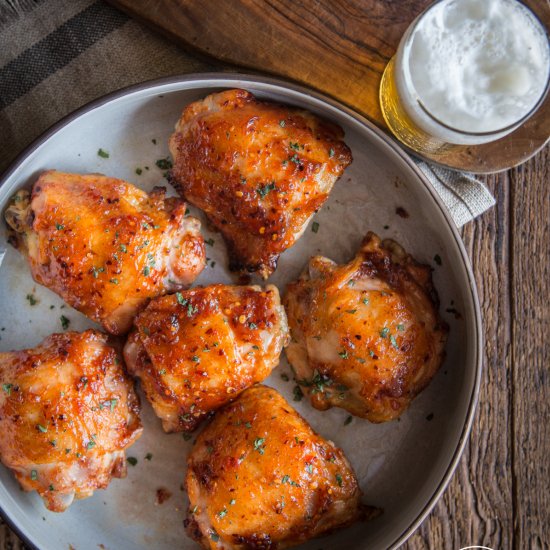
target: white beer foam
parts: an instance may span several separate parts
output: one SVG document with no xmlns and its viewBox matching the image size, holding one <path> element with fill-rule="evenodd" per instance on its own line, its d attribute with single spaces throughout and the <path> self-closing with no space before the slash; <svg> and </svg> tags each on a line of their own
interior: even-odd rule
<svg viewBox="0 0 550 550">
<path fill-rule="evenodd" d="M 550 70 L 550 55 L 547 35 L 540 23 L 528 9 L 515 0 L 444 0 L 426 13 L 412 33 L 409 51 L 404 53 L 404 61 L 419 99 L 430 113 L 447 125 L 465 132 L 490 132 L 499 130 L 513 124 L 525 116 L 536 104 L 545 90 Z"/>
</svg>

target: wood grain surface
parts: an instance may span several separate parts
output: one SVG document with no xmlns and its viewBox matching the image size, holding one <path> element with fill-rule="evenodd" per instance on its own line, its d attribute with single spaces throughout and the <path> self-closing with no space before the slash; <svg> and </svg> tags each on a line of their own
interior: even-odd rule
<svg viewBox="0 0 550 550">
<path fill-rule="evenodd" d="M 387 129 L 377 100 L 382 71 L 393 55 L 406 28 L 431 2 L 427 0 L 211 0 L 110 0 L 113 4 L 183 44 L 200 52 L 224 61 L 289 78 L 316 88 L 359 111 L 379 126 Z M 429 154 L 428 158 L 441 164 L 477 173 L 495 172 L 514 166 L 530 157 L 546 143 L 550 135 L 550 94 L 543 105 L 527 123 L 502 140 L 474 147 L 454 146 Z M 550 29 L 550 3 L 546 0 L 524 0 L 546 25 Z"/>
</svg>

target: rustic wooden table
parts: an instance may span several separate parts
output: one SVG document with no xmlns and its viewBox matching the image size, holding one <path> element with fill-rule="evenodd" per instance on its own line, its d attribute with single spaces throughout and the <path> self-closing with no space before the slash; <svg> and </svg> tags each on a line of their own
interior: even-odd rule
<svg viewBox="0 0 550 550">
<path fill-rule="evenodd" d="M 497 199 L 497 206 L 463 228 L 462 235 L 476 275 L 484 323 L 485 347 L 484 374 L 479 404 L 471 436 L 457 470 L 447 490 L 428 518 L 403 547 L 409 549 L 458 549 L 475 544 L 497 549 L 548 549 L 550 544 L 550 379 L 550 347 L 548 343 L 550 260 L 550 194 L 547 186 L 550 181 L 550 147 L 546 147 L 526 164 L 507 172 L 483 178 Z M 0 550 L 19 550 L 26 547 L 5 524 L 0 524 Z M 201 62 L 188 55 L 189 70 L 195 70 Z M 140 75 L 145 79 L 158 75 Z"/>
</svg>

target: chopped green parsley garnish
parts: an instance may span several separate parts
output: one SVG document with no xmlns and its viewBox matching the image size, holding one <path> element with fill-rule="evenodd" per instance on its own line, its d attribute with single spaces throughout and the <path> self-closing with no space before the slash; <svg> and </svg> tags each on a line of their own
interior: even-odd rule
<svg viewBox="0 0 550 550">
<path fill-rule="evenodd" d="M 109 408 L 112 413 L 118 403 L 118 399 L 111 399 L 99 404 L 99 409 L 102 410 L 105 408 Z M 86 381 L 87 383 L 87 378 Z"/>
<path fill-rule="evenodd" d="M 39 424 L 36 426 L 38 430 L 42 433 L 46 433 L 47 432 L 47 428 L 40 424 Z"/>
<path fill-rule="evenodd" d="M 168 158 L 163 158 L 165 159 L 160 159 L 155 162 L 157 163 L 155 163 L 157 167 L 163 170 L 167 170 L 172 168 L 172 163 L 170 159 Z"/>
<path fill-rule="evenodd" d="M 440 256 L 441 255 L 437 254 L 434 256 L 434 260 L 436 264 L 440 266 L 442 265 L 442 261 Z"/>
<path fill-rule="evenodd" d="M 64 225 L 59 223 L 56 223 L 56 229 L 58 230 L 62 230 L 64 229 Z"/>
<path fill-rule="evenodd" d="M 254 446 L 254 450 L 259 452 L 262 456 L 263 455 L 265 451 L 265 447 L 264 442 L 265 444 L 265 438 L 256 438 L 253 443 Z"/>
<path fill-rule="evenodd" d="M 293 390 L 294 397 L 294 401 L 301 401 L 304 395 L 299 385 L 296 385 Z"/>
<path fill-rule="evenodd" d="M 317 233 L 319 229 L 319 223 L 317 222 L 313 222 L 312 227 L 312 232 Z"/>
<path fill-rule="evenodd" d="M 298 155 L 295 153 L 287 160 L 289 160 L 295 164 L 298 165 L 302 164 L 301 163 L 301 161 Z"/>
<path fill-rule="evenodd" d="M 332 158 L 333 157 L 335 153 L 334 149 L 330 148 L 329 151 L 329 158 Z"/>
<path fill-rule="evenodd" d="M 37 481 L 38 475 L 37 470 L 33 470 L 35 469 L 31 470 L 31 480 L 35 481 L 36 479 Z"/>
<path fill-rule="evenodd" d="M 286 124 L 285 120 L 280 120 L 279 123 L 280 127 L 283 127 L 284 128 Z"/>
<path fill-rule="evenodd" d="M 348 359 L 349 355 L 347 350 L 344 350 L 338 353 L 338 354 L 341 358 L 346 359 Z"/>
<path fill-rule="evenodd" d="M 145 266 L 145 268 L 143 270 L 143 275 L 147 277 L 148 276 L 150 275 L 150 268 L 149 266 Z"/>
<path fill-rule="evenodd" d="M 335 476 L 336 481 L 339 486 L 341 487 L 343 483 L 343 481 L 342 477 L 338 472 Z"/>
<path fill-rule="evenodd" d="M 215 243 L 214 239 L 210 238 L 206 240 L 205 239 L 205 243 L 208 245 L 213 246 Z"/>
<path fill-rule="evenodd" d="M 66 316 L 62 315 L 61 314 L 60 319 L 61 325 L 63 329 L 63 330 L 67 330 L 70 324 L 70 321 Z"/>
<path fill-rule="evenodd" d="M 106 268 L 102 267 L 97 268 L 95 267 L 96 266 L 92 267 L 92 273 L 94 278 L 98 278 L 99 274 L 104 272 Z"/>
<path fill-rule="evenodd" d="M 141 175 L 143 171 L 141 168 L 136 168 L 135 172 L 137 175 Z"/>
<path fill-rule="evenodd" d="M 390 331 L 390 329 L 386 327 L 385 327 L 380 331 L 380 335 L 382 338 L 386 338 L 388 335 Z"/>
<path fill-rule="evenodd" d="M 27 294 L 26 298 L 29 302 L 30 305 L 33 306 L 37 304 L 38 303 L 36 299 L 33 294 Z"/>
<path fill-rule="evenodd" d="M 344 426 L 348 425 L 352 422 L 353 418 L 351 415 L 349 415 L 344 422 Z"/>
<path fill-rule="evenodd" d="M 109 158 L 109 153 L 104 150 L 100 148 L 99 150 L 98 148 L 97 155 L 100 156 L 102 158 Z"/>
<path fill-rule="evenodd" d="M 130 465 L 135 466 L 136 466 L 138 462 L 137 458 L 130 456 L 131 457 L 127 457 L 127 461 Z"/>
<path fill-rule="evenodd" d="M 3 391 L 9 396 L 11 395 L 11 391 L 13 387 L 13 384 L 9 383 L 6 383 L 2 385 L 2 387 Z"/>
<path fill-rule="evenodd" d="M 259 194 L 261 198 L 265 198 L 266 195 L 271 191 L 276 189 L 275 182 L 272 182 L 266 185 L 257 189 L 257 193 Z"/>
<path fill-rule="evenodd" d="M 145 455 L 145 459 L 149 461 L 151 461 L 153 457 L 153 454 L 149 452 Z"/>
</svg>

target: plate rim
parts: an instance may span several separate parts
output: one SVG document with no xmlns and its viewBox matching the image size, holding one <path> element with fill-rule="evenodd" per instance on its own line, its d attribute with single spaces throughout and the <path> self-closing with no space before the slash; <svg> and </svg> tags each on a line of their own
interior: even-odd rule
<svg viewBox="0 0 550 550">
<path fill-rule="evenodd" d="M 365 117 L 338 101 L 308 87 L 292 83 L 279 78 L 236 72 L 205 72 L 203 73 L 190 73 L 152 79 L 121 88 L 88 102 L 65 116 L 45 130 L 16 156 L 6 169 L 0 175 L 0 194 L 4 184 L 32 153 L 63 128 L 82 116 L 106 104 L 137 92 L 173 84 L 183 84 L 181 90 L 186 89 L 185 84 L 202 82 L 205 88 L 223 87 L 228 82 L 262 84 L 285 90 L 289 90 L 312 97 L 353 118 L 379 139 L 404 161 L 424 186 L 441 212 L 450 229 L 461 257 L 466 273 L 473 306 L 474 326 L 473 337 L 475 377 L 464 424 L 451 460 L 430 498 L 411 523 L 389 546 L 388 550 L 395 550 L 405 542 L 422 524 L 442 496 L 457 468 L 469 438 L 477 408 L 483 371 L 483 328 L 477 287 L 469 258 L 457 228 L 442 200 L 428 180 L 405 150 Z M 33 550 L 41 550 L 29 538 L 0 503 L 0 515 L 6 524 Z"/>
</svg>

